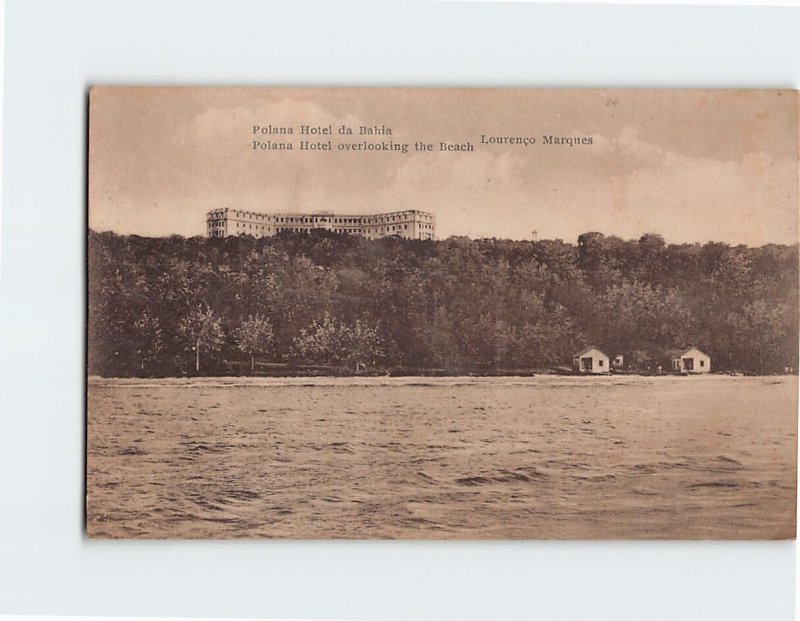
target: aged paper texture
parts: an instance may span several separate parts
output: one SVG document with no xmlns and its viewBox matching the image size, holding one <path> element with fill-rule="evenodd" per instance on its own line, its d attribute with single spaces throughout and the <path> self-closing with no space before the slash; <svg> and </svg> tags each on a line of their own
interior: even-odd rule
<svg viewBox="0 0 800 621">
<path fill-rule="evenodd" d="M 709 539 L 782 539 L 795 537 L 798 334 L 798 93 L 778 90 L 670 90 L 149 88 L 98 86 L 90 92 L 89 140 L 86 529 L 98 538 Z"/>
</svg>

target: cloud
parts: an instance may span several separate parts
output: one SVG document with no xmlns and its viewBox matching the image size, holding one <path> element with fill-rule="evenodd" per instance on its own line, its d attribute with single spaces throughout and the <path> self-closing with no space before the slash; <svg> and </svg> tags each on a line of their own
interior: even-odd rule
<svg viewBox="0 0 800 621">
<path fill-rule="evenodd" d="M 413 144 L 416 139 L 478 141 L 482 131 L 510 134 L 530 121 L 528 111 L 508 120 L 509 110 L 497 112 L 495 103 L 469 108 L 440 94 L 432 108 L 421 105 L 426 93 L 384 95 L 377 91 L 264 91 L 244 89 L 168 91 L 121 92 L 109 115 L 93 119 L 93 158 L 90 221 L 95 228 L 152 235 L 204 233 L 204 212 L 222 206 L 265 211 L 331 210 L 346 214 L 417 208 L 436 213 L 439 236 L 458 235 L 527 238 L 535 228 L 541 237 L 560 237 L 570 241 L 589 229 L 631 238 L 654 230 L 672 241 L 705 241 L 715 239 L 736 243 L 795 242 L 798 237 L 796 136 L 774 136 L 773 126 L 752 115 L 751 126 L 741 137 L 730 129 L 741 127 L 743 112 L 721 120 L 716 110 L 699 119 L 695 105 L 680 123 L 666 109 L 635 119 L 636 105 L 626 111 L 627 126 L 616 119 L 603 121 L 602 111 L 587 118 L 579 105 L 559 119 L 557 135 L 592 135 L 593 145 L 479 146 L 472 152 L 364 152 L 252 151 L 253 125 L 291 126 L 310 125 L 355 126 L 385 122 L 396 129 L 388 139 Z M 523 100 L 510 110 L 525 110 Z"/>
<path fill-rule="evenodd" d="M 472 152 L 425 153 L 413 155 L 398 168 L 394 183 L 379 194 L 384 204 L 391 204 L 394 209 L 416 208 L 433 211 L 437 214 L 437 233 L 441 238 L 453 235 L 468 235 L 474 237 L 519 237 L 522 229 L 525 238 L 530 233 L 529 225 L 535 221 L 530 194 L 520 181 L 526 174 L 526 160 L 517 153 L 506 151 L 495 154 L 485 151 Z"/>
</svg>

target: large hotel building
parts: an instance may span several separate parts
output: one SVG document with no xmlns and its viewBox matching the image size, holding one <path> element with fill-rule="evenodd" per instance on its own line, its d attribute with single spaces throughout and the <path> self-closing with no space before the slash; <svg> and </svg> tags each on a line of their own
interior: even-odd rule
<svg viewBox="0 0 800 621">
<path fill-rule="evenodd" d="M 306 232 L 315 229 L 324 229 L 335 232 L 362 236 L 368 239 L 378 239 L 383 237 L 398 236 L 406 239 L 429 240 L 435 238 L 435 218 L 433 214 L 417 210 L 410 210 L 370 215 L 338 215 L 328 211 L 314 213 L 296 214 L 271 214 L 225 208 L 209 211 L 207 215 L 207 233 L 209 237 L 221 237 L 243 235 L 258 237 L 271 236 L 283 231 Z"/>
</svg>

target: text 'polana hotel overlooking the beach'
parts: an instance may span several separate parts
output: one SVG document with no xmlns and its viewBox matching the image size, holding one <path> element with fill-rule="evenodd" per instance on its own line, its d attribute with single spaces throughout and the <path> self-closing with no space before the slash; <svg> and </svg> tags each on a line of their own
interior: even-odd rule
<svg viewBox="0 0 800 621">
<path fill-rule="evenodd" d="M 431 240 L 435 238 L 435 216 L 431 213 L 418 210 L 410 210 L 368 215 L 335 214 L 329 211 L 310 213 L 264 213 L 226 208 L 210 210 L 207 214 L 207 233 L 209 237 L 221 237 L 243 235 L 262 237 L 272 236 L 283 231 L 304 232 L 316 229 L 323 229 L 335 232 L 362 236 L 371 239 L 395 236 L 407 239 L 424 240 Z"/>
</svg>

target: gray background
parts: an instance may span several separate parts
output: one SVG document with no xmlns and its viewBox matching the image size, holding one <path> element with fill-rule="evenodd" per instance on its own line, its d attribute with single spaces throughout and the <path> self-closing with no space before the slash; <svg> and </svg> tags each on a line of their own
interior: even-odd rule
<svg viewBox="0 0 800 621">
<path fill-rule="evenodd" d="M 795 549 L 794 542 L 493 542 L 91 542 L 82 537 L 84 282 L 86 90 L 89 84 L 522 86 L 797 87 L 800 82 L 800 13 L 796 7 L 780 9 L 440 3 L 282 3 L 198 0 L 7 0 L 5 124 L 0 296 L 0 613 L 424 619 L 791 619 L 793 614 Z"/>
</svg>

